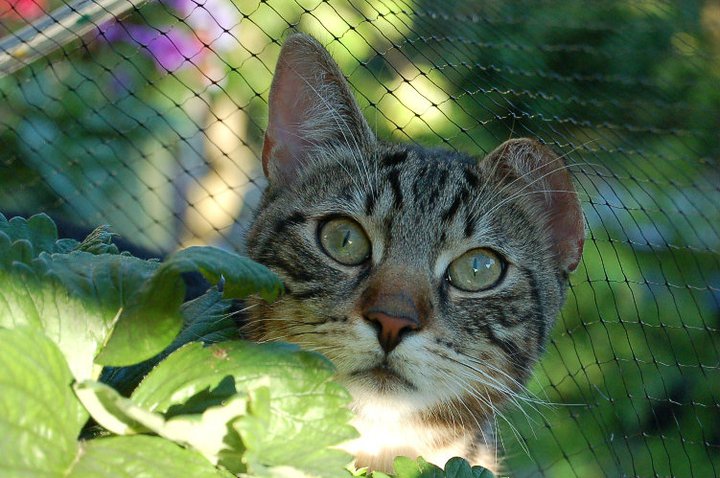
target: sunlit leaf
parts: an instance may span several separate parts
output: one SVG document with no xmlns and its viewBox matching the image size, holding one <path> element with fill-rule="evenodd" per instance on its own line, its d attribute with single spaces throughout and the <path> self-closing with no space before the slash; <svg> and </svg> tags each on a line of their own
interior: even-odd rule
<svg viewBox="0 0 720 478">
<path fill-rule="evenodd" d="M 183 448 L 168 440 L 158 437 L 138 435 L 101 438 L 81 443 L 79 459 L 64 476 L 68 478 L 123 478 L 132 477 L 155 478 L 180 477 L 205 478 L 232 478 L 233 475 L 223 470 L 214 468 L 199 452 Z"/>
<path fill-rule="evenodd" d="M 120 317 L 108 343 L 98 356 L 97 361 L 105 365 L 122 366 L 139 362 L 159 353 L 170 343 L 180 330 L 182 321 L 179 311 L 185 292 L 185 287 L 181 274 L 185 272 L 200 271 L 211 283 L 217 283 L 224 277 L 223 296 L 227 298 L 242 298 L 255 292 L 267 300 L 274 300 L 282 291 L 282 286 L 277 276 L 265 267 L 241 256 L 212 247 L 191 247 L 173 254 L 166 260 L 127 305 Z"/>
<path fill-rule="evenodd" d="M 76 458 L 77 450 L 76 438 L 87 418 L 87 413 L 74 396 L 71 386 L 73 377 L 61 352 L 55 344 L 36 329 L 25 327 L 7 329 L 0 327 L 0 458 L 0 475 L 4 478 L 35 476 L 62 476 Z"/>
<path fill-rule="evenodd" d="M 238 432 L 246 449 L 243 460 L 249 471 L 259 476 L 275 476 L 279 469 L 296 469 L 312 476 L 333 476 L 351 460 L 348 454 L 327 448 L 356 436 L 356 432 L 348 423 L 351 416 L 348 406 L 350 399 L 349 394 L 332 380 L 333 366 L 319 354 L 302 351 L 293 346 L 282 344 L 257 344 L 245 342 L 228 342 L 207 347 L 197 344 L 190 344 L 179 349 L 156 367 L 137 388 L 131 398 L 138 405 L 152 411 L 182 414 L 187 412 L 187 404 L 193 403 L 196 396 L 210 406 L 241 391 L 250 393 L 250 402 L 247 415 L 234 421 L 232 426 Z M 267 387 L 266 393 L 257 387 Z"/>
</svg>

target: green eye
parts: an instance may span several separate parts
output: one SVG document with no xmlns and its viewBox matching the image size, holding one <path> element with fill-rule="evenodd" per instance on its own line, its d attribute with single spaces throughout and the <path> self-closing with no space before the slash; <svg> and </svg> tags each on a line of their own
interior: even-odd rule
<svg viewBox="0 0 720 478">
<path fill-rule="evenodd" d="M 453 261 L 449 266 L 447 270 L 447 276 L 450 283 L 455 287 L 461 290 L 471 292 L 476 292 L 490 288 L 496 284 L 501 278 L 503 271 L 503 261 L 500 256 L 488 249 L 472 249 Z"/>
<path fill-rule="evenodd" d="M 334 218 L 322 224 L 319 231 L 319 239 L 323 249 L 330 257 L 342 264 L 347 265 L 358 265 L 364 262 L 370 256 L 371 248 L 370 241 L 361 226 L 351 219 L 345 218 Z"/>
</svg>

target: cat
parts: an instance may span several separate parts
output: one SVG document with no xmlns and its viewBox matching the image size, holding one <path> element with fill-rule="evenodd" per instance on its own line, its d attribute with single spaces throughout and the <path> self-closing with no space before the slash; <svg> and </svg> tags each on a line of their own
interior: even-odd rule
<svg viewBox="0 0 720 478">
<path fill-rule="evenodd" d="M 388 472 L 396 455 L 421 456 L 440 467 L 454 455 L 491 469 L 498 469 L 498 454 L 493 429 L 495 411 L 522 391 L 565 298 L 569 275 L 581 260 L 585 228 L 578 197 L 563 161 L 552 150 L 533 139 L 510 139 L 480 160 L 465 154 L 380 141 L 373 135 L 340 69 L 322 45 L 307 34 L 295 33 L 287 38 L 280 53 L 269 96 L 269 120 L 262 153 L 262 166 L 269 183 L 247 237 L 248 256 L 276 271 L 286 286 L 286 296 L 272 304 L 252 300 L 245 335 L 256 341 L 288 341 L 326 355 L 337 366 L 337 380 L 350 390 L 359 438 L 344 447 L 355 456 L 355 465 Z"/>
</svg>

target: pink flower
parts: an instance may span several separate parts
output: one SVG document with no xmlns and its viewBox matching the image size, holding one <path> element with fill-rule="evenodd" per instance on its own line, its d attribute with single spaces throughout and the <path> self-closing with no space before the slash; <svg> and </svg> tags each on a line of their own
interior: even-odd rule
<svg viewBox="0 0 720 478">
<path fill-rule="evenodd" d="M 46 0 L 0 0 L 0 19 L 22 20 L 29 21 L 38 17 L 44 13 L 46 5 Z"/>
</svg>

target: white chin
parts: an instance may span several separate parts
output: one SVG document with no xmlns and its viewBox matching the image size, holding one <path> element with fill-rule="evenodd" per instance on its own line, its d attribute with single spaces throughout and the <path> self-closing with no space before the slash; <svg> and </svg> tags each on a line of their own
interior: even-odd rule
<svg viewBox="0 0 720 478">
<path fill-rule="evenodd" d="M 389 413 L 395 420 L 400 416 L 412 415 L 427 409 L 441 401 L 436 391 L 420 389 L 414 384 L 397 373 L 379 372 L 375 370 L 368 371 L 338 377 L 339 381 L 346 386 L 353 398 L 352 409 L 357 414 L 377 419 L 385 413 Z"/>
</svg>

